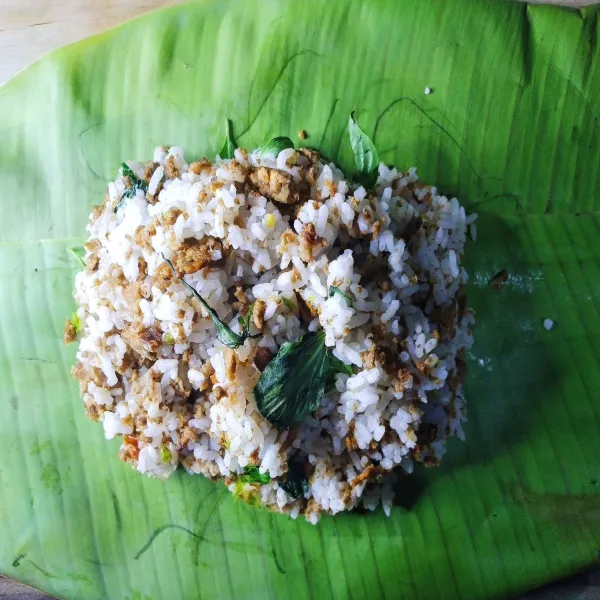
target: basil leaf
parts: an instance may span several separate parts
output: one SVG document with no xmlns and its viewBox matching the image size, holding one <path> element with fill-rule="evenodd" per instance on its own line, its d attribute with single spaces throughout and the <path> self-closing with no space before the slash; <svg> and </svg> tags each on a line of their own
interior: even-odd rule
<svg viewBox="0 0 600 600">
<path fill-rule="evenodd" d="M 294 144 L 290 138 L 281 136 L 282 137 L 276 137 L 271 140 L 258 149 L 258 154 L 261 159 L 268 155 L 273 155 L 277 156 L 282 150 L 290 148 L 294 148 Z"/>
<path fill-rule="evenodd" d="M 84 267 L 86 267 L 85 256 L 85 247 L 73 247 L 66 250 Z"/>
<path fill-rule="evenodd" d="M 302 419 L 319 407 L 324 393 L 329 367 L 328 355 L 325 343 L 325 334 L 322 330 L 318 332 L 306 334 L 297 341 L 284 343 L 279 349 L 278 354 L 267 366 L 261 375 L 253 391 L 254 398 L 260 413 L 268 421 L 279 426 L 286 427 Z"/>
<path fill-rule="evenodd" d="M 237 334 L 225 323 L 219 317 L 215 310 L 211 308 L 208 304 L 193 287 L 186 282 L 183 278 L 179 276 L 172 263 L 163 256 L 163 258 L 180 281 L 200 303 L 208 313 L 217 331 L 217 338 L 225 345 L 232 349 L 236 349 L 243 345 L 245 341 L 249 336 L 247 328 L 244 330 L 241 335 Z M 247 317 L 247 322 L 249 325 L 249 317 Z"/>
<path fill-rule="evenodd" d="M 304 461 L 296 457 L 292 457 L 288 463 L 288 470 L 284 481 L 278 483 L 279 487 L 283 489 L 287 493 L 294 498 L 298 498 L 305 495 L 308 491 L 309 485 L 305 470 L 305 465 Z"/>
<path fill-rule="evenodd" d="M 350 297 L 339 289 L 339 288 L 334 286 L 330 286 L 329 289 L 329 296 L 330 298 L 335 294 L 339 295 L 346 300 L 347 304 L 352 307 L 352 301 Z"/>
<path fill-rule="evenodd" d="M 118 209 L 123 207 L 126 199 L 134 197 L 138 189 L 142 190 L 145 194 L 148 188 L 148 184 L 144 181 L 136 176 L 130 167 L 124 162 L 121 165 L 122 175 L 127 177 L 130 181 L 131 187 L 126 189 L 115 207 L 114 212 L 116 213 Z"/>
<path fill-rule="evenodd" d="M 255 483 L 263 485 L 269 483 L 270 479 L 270 475 L 267 473 L 261 474 L 258 467 L 251 465 L 247 465 L 243 470 L 243 475 L 239 476 L 239 481 L 252 484 Z"/>
<path fill-rule="evenodd" d="M 335 375 L 339 373 L 345 374 L 350 376 L 354 374 L 352 365 L 347 365 L 342 361 L 333 355 L 332 351 L 328 349 L 328 370 L 326 382 L 325 392 L 328 393 L 334 389 L 335 389 Z"/>
<path fill-rule="evenodd" d="M 367 188 L 372 188 L 375 184 L 377 180 L 379 160 L 378 154 L 374 144 L 368 136 L 361 129 L 354 117 L 354 112 L 352 112 L 349 119 L 349 133 L 350 143 L 354 157 L 357 170 L 357 179 Z"/>
<path fill-rule="evenodd" d="M 332 377 L 333 376 L 338 373 L 353 375 L 353 370 L 352 365 L 347 365 L 341 360 L 336 357 L 332 352 L 328 350 L 328 356 L 329 364 L 328 375 Z"/>
<path fill-rule="evenodd" d="M 232 159 L 235 157 L 236 143 L 233 134 L 233 128 L 231 120 L 227 119 L 226 122 L 225 137 L 225 141 L 224 145 L 222 149 L 219 153 L 219 156 L 224 159 Z"/>
</svg>

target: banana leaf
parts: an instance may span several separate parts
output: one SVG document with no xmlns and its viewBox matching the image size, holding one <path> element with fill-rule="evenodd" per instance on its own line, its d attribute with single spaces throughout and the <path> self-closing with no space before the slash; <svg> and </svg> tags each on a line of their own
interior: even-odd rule
<svg viewBox="0 0 600 600">
<path fill-rule="evenodd" d="M 368 2 L 307 0 L 209 0 L 160 11 L 46 57 L 0 89 L 0 170 L 2 218 L 0 258 L 0 572 L 63 598 L 151 600 L 165 598 L 500 598 L 521 592 L 598 563 L 600 547 L 600 218 L 600 59 L 597 9 L 568 10 L 482 0 L 373 0 Z M 179 471 L 166 482 L 144 478 L 116 459 L 118 442 L 106 442 L 101 428 L 85 418 L 77 387 L 68 374 L 76 350 L 61 343 L 62 325 L 73 309 L 71 290 L 77 263 L 66 251 L 82 242 L 87 216 L 124 159 L 151 157 L 154 145 L 178 144 L 192 157 L 212 156 L 222 147 L 224 119 L 231 118 L 239 144 L 249 149 L 270 137 L 308 132 L 307 143 L 348 169 L 353 163 L 345 126 L 352 110 L 375 142 L 382 160 L 404 168 L 417 165 L 421 176 L 479 213 L 479 239 L 467 247 L 470 304 L 477 310 L 476 343 L 469 357 L 467 440 L 452 440 L 443 466 L 401 478 L 392 517 L 379 512 L 323 518 L 317 527 L 235 502 L 223 486 Z M 488 280 L 505 268 L 506 285 L 494 290 Z M 555 323 L 549 332 L 542 324 L 547 317 Z"/>
</svg>

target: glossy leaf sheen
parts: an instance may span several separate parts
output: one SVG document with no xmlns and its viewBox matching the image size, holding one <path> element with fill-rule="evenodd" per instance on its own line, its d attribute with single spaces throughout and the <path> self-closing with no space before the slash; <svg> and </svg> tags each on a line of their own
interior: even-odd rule
<svg viewBox="0 0 600 600">
<path fill-rule="evenodd" d="M 355 1 L 219 0 L 172 7 L 44 58 L 0 90 L 0 164 L 3 216 L 0 244 L 0 571 L 68 600 L 241 599 L 318 598 L 503 599 L 597 563 L 600 525 L 600 370 L 600 252 L 599 235 L 600 70 L 597 8 L 575 11 L 490 0 L 389 0 Z M 222 146 L 224 120 L 232 119 L 238 144 L 250 150 L 271 137 L 306 131 L 311 145 L 353 174 L 354 160 L 348 138 L 348 116 L 353 110 L 386 164 L 418 168 L 420 176 L 479 213 L 478 240 L 466 246 L 469 304 L 477 310 L 476 343 L 468 357 L 466 442 L 451 440 L 442 467 L 400 478 L 397 504 L 388 519 L 379 511 L 325 518 L 315 527 L 236 502 L 222 485 L 178 471 L 166 482 L 143 477 L 117 459 L 118 440 L 106 442 L 101 426 L 86 419 L 77 384 L 68 375 L 77 347 L 61 344 L 62 327 L 73 311 L 72 284 L 79 266 L 66 249 L 84 244 L 86 219 L 125 159 L 151 159 L 154 145 L 179 144 L 190 161 L 214 156 Z M 509 276 L 500 289 L 489 288 L 488 281 L 505 268 Z M 557 323 L 550 332 L 542 328 L 545 317 Z"/>
<path fill-rule="evenodd" d="M 353 112 L 349 119 L 348 128 L 350 144 L 354 157 L 356 169 L 356 177 L 368 188 L 373 186 L 377 179 L 377 170 L 379 163 L 379 156 L 376 147 L 369 137 L 360 127 L 356 121 Z"/>
<path fill-rule="evenodd" d="M 340 373 L 349 375 L 353 375 L 353 370 L 351 365 L 346 364 L 338 358 L 334 356 L 332 352 L 328 350 L 327 355 L 328 353 L 329 369 L 329 373 L 333 375 Z"/>
<path fill-rule="evenodd" d="M 226 159 L 233 159 L 235 155 L 236 145 L 235 139 L 233 135 L 233 126 L 231 120 L 227 118 L 226 123 L 225 142 L 223 147 L 219 153 L 220 157 Z"/>
<path fill-rule="evenodd" d="M 289 461 L 288 470 L 283 481 L 279 483 L 279 487 L 285 490 L 288 494 L 294 498 L 299 498 L 308 492 L 309 486 L 305 469 L 306 467 L 305 460 L 300 460 L 294 457 Z"/>
<path fill-rule="evenodd" d="M 297 341 L 284 343 L 279 349 L 278 353 L 268 364 L 262 373 L 253 391 L 254 398 L 259 411 L 266 420 L 280 427 L 287 427 L 301 420 L 320 406 L 324 391 L 330 364 L 323 330 L 316 333 L 307 333 Z"/>
<path fill-rule="evenodd" d="M 272 139 L 267 143 L 259 148 L 258 152 L 260 156 L 273 155 L 277 156 L 282 150 L 290 148 L 294 148 L 293 142 L 287 137 L 283 136 L 279 136 Z"/>
</svg>

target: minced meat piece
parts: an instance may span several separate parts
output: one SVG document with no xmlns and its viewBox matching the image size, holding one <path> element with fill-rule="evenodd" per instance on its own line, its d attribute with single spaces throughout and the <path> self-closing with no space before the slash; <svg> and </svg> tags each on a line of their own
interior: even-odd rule
<svg viewBox="0 0 600 600">
<path fill-rule="evenodd" d="M 249 179 L 262 195 L 271 200 L 285 204 L 296 204 L 299 200 L 299 195 L 298 188 L 291 175 L 277 169 L 264 167 L 259 167 L 249 174 Z"/>
<path fill-rule="evenodd" d="M 75 326 L 70 319 L 66 321 L 63 334 L 63 339 L 64 343 L 69 344 L 75 342 L 77 339 L 77 330 Z"/>
<path fill-rule="evenodd" d="M 264 316 L 266 308 L 266 303 L 261 300 L 257 300 L 254 305 L 253 312 L 253 322 L 257 329 L 262 330 L 264 326 Z"/>
<path fill-rule="evenodd" d="M 207 266 L 213 262 L 213 252 L 217 251 L 222 252 L 222 241 L 212 237 L 208 237 L 201 240 L 193 238 L 189 238 L 184 241 L 179 248 L 172 261 L 175 268 L 180 274 L 189 274 L 194 273 Z"/>
<path fill-rule="evenodd" d="M 249 303 L 247 298 L 241 286 L 237 286 L 233 295 L 235 300 L 232 304 L 233 309 L 239 313 L 245 316 L 248 311 Z"/>
<path fill-rule="evenodd" d="M 171 283 L 172 282 L 173 274 L 171 269 L 167 263 L 163 262 L 158 266 L 152 279 L 152 285 L 160 290 L 164 293 Z"/>
<path fill-rule="evenodd" d="M 355 487 L 363 482 L 372 480 L 376 478 L 381 474 L 383 470 L 379 467 L 373 465 L 369 465 L 357 476 L 352 480 L 350 484 L 353 489 Z"/>
<path fill-rule="evenodd" d="M 165 224 L 170 225 L 174 225 L 177 219 L 183 212 L 180 208 L 172 207 L 162 215 L 162 219 Z"/>
<path fill-rule="evenodd" d="M 309 263 L 314 257 L 314 250 L 318 248 L 327 246 L 327 242 L 324 238 L 320 238 L 316 233 L 315 227 L 313 223 L 307 223 L 303 228 L 299 237 L 300 241 L 299 255 L 302 260 Z"/>
<path fill-rule="evenodd" d="M 257 369 L 261 372 L 263 372 L 273 357 L 273 354 L 269 348 L 261 346 L 257 348 L 254 358 L 253 362 Z"/>
<path fill-rule="evenodd" d="M 158 326 L 154 326 L 145 328 L 139 324 L 133 324 L 122 330 L 121 335 L 126 344 L 135 352 L 144 359 L 151 359 L 155 358 L 155 354 L 162 343 L 162 332 Z"/>
<path fill-rule="evenodd" d="M 174 157 L 170 156 L 164 163 L 164 173 L 168 179 L 174 179 L 180 176 L 180 172 L 175 163 Z"/>
<path fill-rule="evenodd" d="M 198 175 L 205 171 L 210 172 L 212 168 L 212 164 L 207 158 L 202 158 L 200 161 L 191 163 L 189 166 L 189 171 L 194 174 Z"/>
<path fill-rule="evenodd" d="M 150 225 L 147 229 L 143 226 L 139 226 L 136 230 L 134 236 L 134 242 L 141 248 L 145 249 L 150 252 L 154 253 L 154 249 L 151 243 L 151 237 L 156 234 L 156 230 L 154 226 Z"/>
</svg>

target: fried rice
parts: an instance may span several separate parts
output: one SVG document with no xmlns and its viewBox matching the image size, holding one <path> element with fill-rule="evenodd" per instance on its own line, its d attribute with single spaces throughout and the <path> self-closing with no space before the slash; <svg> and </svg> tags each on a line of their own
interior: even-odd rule
<svg viewBox="0 0 600 600">
<path fill-rule="evenodd" d="M 74 376 L 79 382 L 87 416 L 102 423 L 106 438 L 121 437 L 120 458 L 145 475 L 166 479 L 181 463 L 187 472 L 222 480 L 238 498 L 316 523 L 321 513 L 334 514 L 360 506 L 390 512 L 398 470 L 411 473 L 415 464 L 438 465 L 450 436 L 463 437 L 465 352 L 472 344 L 473 313 L 466 307 L 463 289 L 468 277 L 461 263 L 468 233 L 475 237 L 475 215 L 468 216 L 458 201 L 419 181 L 415 168 L 404 172 L 379 164 L 376 187 L 368 190 L 346 179 L 342 171 L 313 150 L 286 148 L 277 154 L 237 149 L 234 158 L 186 162 L 182 148 L 157 148 L 150 163 L 130 161 L 89 217 L 84 269 L 75 278 L 76 317 L 81 326 Z M 275 426 L 258 409 L 253 390 L 283 344 L 322 330 L 328 350 L 348 368 L 334 375 L 316 410 L 288 427 Z M 215 322 L 183 281 L 193 288 L 231 330 L 240 334 L 247 316 L 251 332 L 236 349 L 220 341 Z M 293 470 L 301 486 L 289 486 Z M 72 322 L 65 335 L 74 338 Z"/>
</svg>

